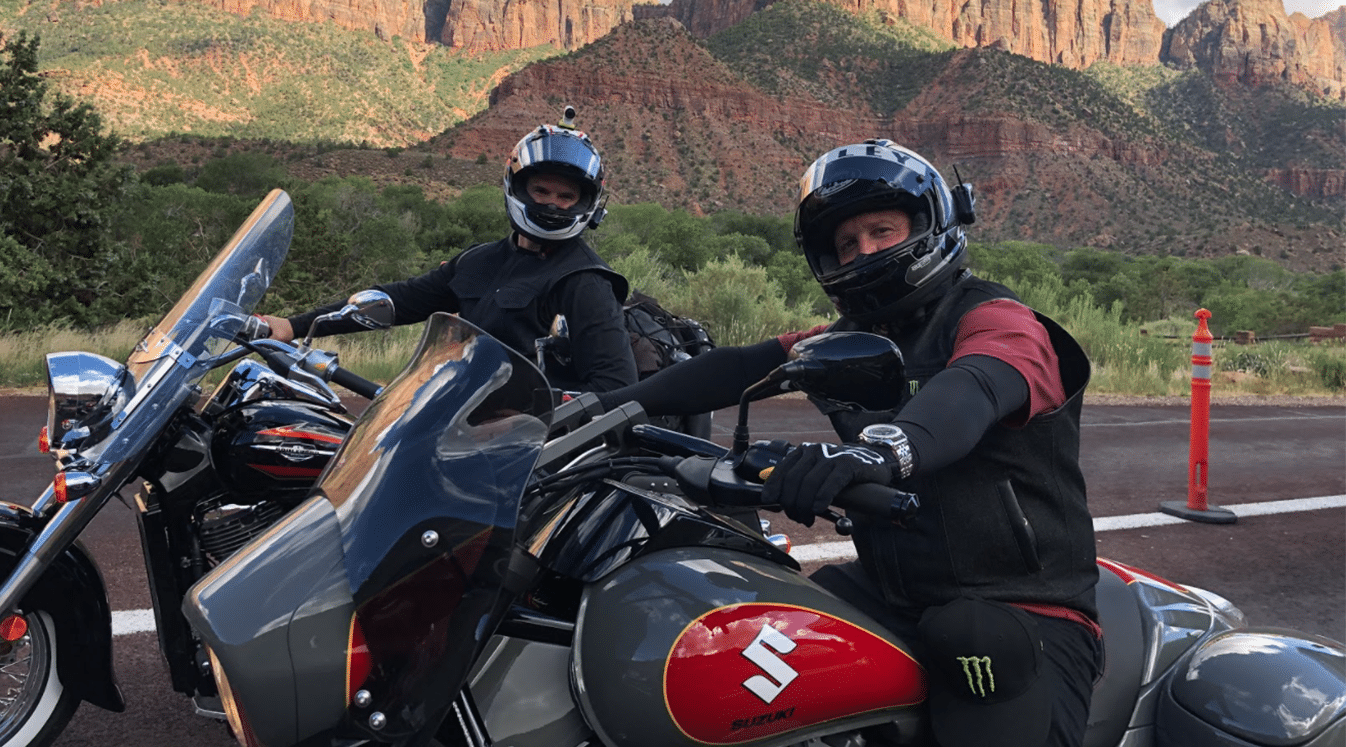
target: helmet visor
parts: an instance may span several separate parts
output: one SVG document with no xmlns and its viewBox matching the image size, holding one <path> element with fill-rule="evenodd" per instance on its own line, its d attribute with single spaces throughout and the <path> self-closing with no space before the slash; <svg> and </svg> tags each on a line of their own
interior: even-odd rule
<svg viewBox="0 0 1346 747">
<path fill-rule="evenodd" d="M 593 207 L 601 190 L 603 172 L 599 156 L 589 143 L 577 136 L 555 132 L 544 132 L 525 139 L 518 144 L 510 164 L 511 176 L 515 193 L 526 200 L 526 178 L 536 173 L 554 173 L 575 181 L 580 193 L 580 201 L 568 212 L 585 213 Z"/>
</svg>

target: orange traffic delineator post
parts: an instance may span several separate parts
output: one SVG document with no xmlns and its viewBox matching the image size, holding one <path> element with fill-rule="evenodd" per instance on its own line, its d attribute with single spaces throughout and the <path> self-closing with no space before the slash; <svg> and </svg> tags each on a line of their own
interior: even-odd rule
<svg viewBox="0 0 1346 747">
<path fill-rule="evenodd" d="M 1237 522 L 1237 516 L 1230 510 L 1208 504 L 1207 495 L 1211 377 L 1213 364 L 1212 351 L 1213 338 L 1206 324 L 1212 313 L 1203 308 L 1194 313 L 1199 325 L 1193 336 L 1192 356 L 1191 415 L 1189 461 L 1188 499 L 1185 503 L 1178 501 L 1160 502 L 1161 511 L 1181 518 L 1208 523 L 1230 524 Z"/>
</svg>

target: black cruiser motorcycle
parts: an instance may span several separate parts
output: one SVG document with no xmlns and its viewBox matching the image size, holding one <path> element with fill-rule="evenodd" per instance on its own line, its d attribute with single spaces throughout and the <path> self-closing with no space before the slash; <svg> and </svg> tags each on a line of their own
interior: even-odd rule
<svg viewBox="0 0 1346 747">
<path fill-rule="evenodd" d="M 791 556 L 725 513 L 761 506 L 761 475 L 791 448 L 784 442 L 750 441 L 748 403 L 787 384 L 819 396 L 856 401 L 859 391 L 894 389 L 877 375 L 900 365 L 900 353 L 884 338 L 851 332 L 817 336 L 744 397 L 732 449 L 652 425 L 635 403 L 604 413 L 590 394 L 556 405 L 546 380 L 532 363 L 456 316 L 433 315 L 410 365 L 365 411 L 320 478 L 312 496 L 198 582 L 182 607 L 206 652 L 233 732 L 242 747 L 444 744 L 471 747 L 705 747 L 868 747 L 930 744 L 925 711 L 926 673 L 910 646 L 869 617 L 806 579 Z M 1107 670 L 1095 689 L 1087 743 L 1091 747 L 1329 747 L 1346 739 L 1346 649 L 1339 642 L 1282 629 L 1248 627 L 1241 613 L 1223 598 L 1114 562 L 1100 561 L 1099 607 L 1106 638 Z M 859 486 L 841 494 L 837 507 L 902 522 L 920 515 L 919 498 L 881 486 Z"/>
<path fill-rule="evenodd" d="M 179 610 L 190 585 L 305 499 L 313 483 L 354 422 L 328 381 L 372 399 L 380 387 L 341 368 L 333 354 L 310 347 L 309 339 L 296 346 L 265 339 L 270 331 L 250 312 L 267 289 L 289 250 L 294 212 L 288 196 L 278 190 L 269 195 L 167 315 L 138 344 L 125 364 L 91 353 L 67 352 L 48 354 L 49 414 L 39 445 L 56 459 L 57 478 L 31 506 L 0 501 L 0 746 L 25 747 L 52 743 L 82 700 L 116 712 L 125 708 L 112 671 L 110 613 L 101 573 L 78 537 L 101 508 L 127 483 L 140 483 L 134 498 L 160 643 L 174 689 L 194 698 L 198 712 L 224 718 L 205 654 Z M 385 294 L 365 291 L 327 319 L 352 318 L 371 328 L 391 325 L 393 310 Z M 234 365 L 208 395 L 197 384 L 208 371 Z"/>
</svg>

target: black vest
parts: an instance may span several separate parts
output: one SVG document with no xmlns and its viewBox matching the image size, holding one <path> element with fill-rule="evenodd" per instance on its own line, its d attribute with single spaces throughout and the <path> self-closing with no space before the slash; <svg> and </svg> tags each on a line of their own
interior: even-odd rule
<svg viewBox="0 0 1346 747">
<path fill-rule="evenodd" d="M 1058 357 L 1067 400 L 1059 409 L 1032 418 L 1022 429 L 994 424 L 968 456 L 942 469 L 907 480 L 900 487 L 918 494 L 922 503 L 915 519 L 902 528 L 854 514 L 854 539 L 860 562 L 894 605 L 923 607 L 943 604 L 966 594 L 1008 602 L 1028 602 L 1067 606 L 1097 619 L 1094 590 L 1098 577 L 1092 519 L 1088 511 L 1085 484 L 1078 462 L 1080 409 L 1091 366 L 1077 342 L 1053 320 L 1034 312 L 1047 331 Z M 953 352 L 959 321 L 970 309 L 989 300 L 1018 298 L 1006 287 L 969 276 L 954 285 L 916 329 L 889 334 L 903 352 L 908 382 L 903 404 L 929 379 L 945 368 Z M 894 413 L 846 412 L 815 402 L 829 417 L 842 440 L 852 442 L 866 424 L 893 420 Z M 835 329 L 862 329 L 843 319 Z M 959 416 L 953 407 L 947 416 Z"/>
<path fill-rule="evenodd" d="M 551 290 L 561 279 L 578 272 L 597 272 L 608 280 L 620 304 L 627 296 L 628 284 L 625 278 L 614 271 L 581 239 L 571 239 L 553 248 L 545 259 L 536 253 L 517 248 L 511 237 L 496 242 L 470 247 L 453 259 L 453 276 L 449 283 L 461 306 L 460 315 L 514 349 L 531 358 L 537 338 L 548 336 L 554 315 L 567 313 L 551 296 Z M 566 372 L 556 372 L 560 378 L 566 378 Z"/>
</svg>

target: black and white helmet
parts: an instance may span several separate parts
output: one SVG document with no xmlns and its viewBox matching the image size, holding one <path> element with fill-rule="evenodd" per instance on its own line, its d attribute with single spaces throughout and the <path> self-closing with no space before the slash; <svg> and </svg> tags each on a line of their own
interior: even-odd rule
<svg viewBox="0 0 1346 747">
<path fill-rule="evenodd" d="M 596 227 L 606 213 L 604 207 L 606 200 L 603 168 L 600 156 L 586 134 L 564 125 L 541 125 L 520 140 L 513 149 L 504 174 L 504 193 L 510 223 L 514 230 L 536 242 L 556 242 L 576 237 L 587 227 Z M 542 173 L 560 175 L 575 181 L 580 191 L 580 200 L 567 210 L 535 203 L 529 196 L 527 188 L 529 177 Z M 565 123 L 573 119 L 573 109 L 567 107 Z"/>
<path fill-rule="evenodd" d="M 959 184 L 952 192 L 939 172 L 923 157 L 886 139 L 873 139 L 833 149 L 816 160 L 802 176 L 795 222 L 795 237 L 824 291 L 843 315 L 862 323 L 899 321 L 939 296 L 966 260 L 966 238 L 962 227 L 975 221 L 971 185 Z M 888 209 L 898 209 L 911 216 L 911 233 L 901 243 L 842 265 L 837 256 L 834 235 L 839 224 L 859 214 Z"/>
</svg>

